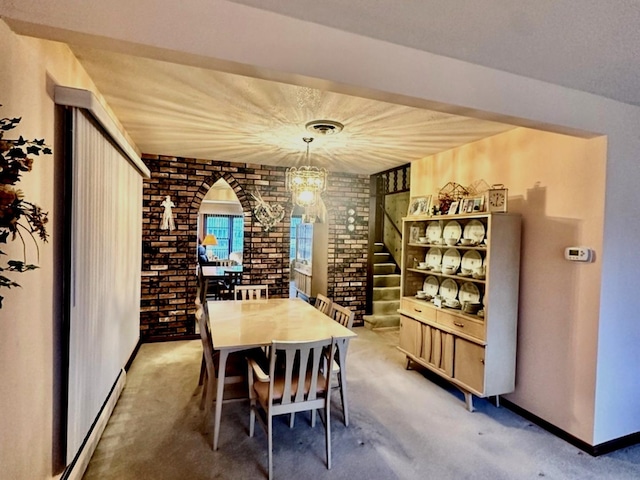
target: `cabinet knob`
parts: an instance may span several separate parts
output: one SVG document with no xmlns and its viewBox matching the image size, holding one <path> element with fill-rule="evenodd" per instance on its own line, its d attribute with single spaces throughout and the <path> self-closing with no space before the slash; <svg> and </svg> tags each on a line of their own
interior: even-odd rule
<svg viewBox="0 0 640 480">
<path fill-rule="evenodd" d="M 460 328 L 464 328 L 464 324 L 459 322 L 453 321 L 454 325 Z"/>
<path fill-rule="evenodd" d="M 415 308 L 414 307 L 414 311 L 419 312 L 417 313 L 422 313 L 422 310 Z"/>
</svg>

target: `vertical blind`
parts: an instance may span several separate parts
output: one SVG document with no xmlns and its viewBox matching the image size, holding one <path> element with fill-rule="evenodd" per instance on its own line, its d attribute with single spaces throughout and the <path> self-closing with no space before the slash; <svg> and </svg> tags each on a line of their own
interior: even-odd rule
<svg viewBox="0 0 640 480">
<path fill-rule="evenodd" d="M 142 179 L 140 174 L 83 109 L 73 109 L 71 174 L 71 228 L 70 303 L 68 307 L 69 343 L 67 441 L 67 461 L 71 462 L 81 446 L 109 393 L 137 343 L 139 336 L 139 318 L 141 259 Z"/>
</svg>

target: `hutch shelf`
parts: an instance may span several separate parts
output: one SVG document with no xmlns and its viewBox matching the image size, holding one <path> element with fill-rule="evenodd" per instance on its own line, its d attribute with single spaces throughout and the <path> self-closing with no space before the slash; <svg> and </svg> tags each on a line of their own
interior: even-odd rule
<svg viewBox="0 0 640 480">
<path fill-rule="evenodd" d="M 467 408 L 473 411 L 473 395 L 480 397 L 497 396 L 513 391 L 515 384 L 515 371 L 520 255 L 521 219 L 519 215 L 503 213 L 477 213 L 464 215 L 426 216 L 411 216 L 403 219 L 402 273 L 400 314 L 401 318 L 399 349 L 407 356 L 407 369 L 413 361 L 445 378 L 463 392 Z"/>
</svg>

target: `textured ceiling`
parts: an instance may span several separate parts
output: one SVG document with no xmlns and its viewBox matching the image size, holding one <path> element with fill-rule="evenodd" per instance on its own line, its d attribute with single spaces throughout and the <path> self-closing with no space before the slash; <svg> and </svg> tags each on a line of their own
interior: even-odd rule
<svg viewBox="0 0 640 480">
<path fill-rule="evenodd" d="M 323 0 L 230 0 L 235 3 L 248 5 L 304 20 L 441 55 L 600 95 L 640 106 L 640 2 L 636 0 L 549 0 L 527 1 L 501 0 Z"/>
<path fill-rule="evenodd" d="M 303 87 L 93 49 L 71 47 L 74 52 L 141 151 L 146 153 L 268 165 L 292 166 L 306 163 L 303 136 L 315 136 L 311 149 L 311 163 L 334 171 L 371 174 L 389 169 L 417 159 L 511 129 L 508 125 L 382 102 Z M 307 122 L 321 119 L 336 120 L 346 125 L 339 135 L 323 137 L 311 134 L 304 128 Z"/>
</svg>

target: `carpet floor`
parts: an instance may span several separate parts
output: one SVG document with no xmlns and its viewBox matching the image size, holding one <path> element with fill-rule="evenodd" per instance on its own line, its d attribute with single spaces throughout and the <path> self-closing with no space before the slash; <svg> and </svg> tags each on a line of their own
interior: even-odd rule
<svg viewBox="0 0 640 480">
<path fill-rule="evenodd" d="M 475 413 L 467 412 L 460 392 L 421 370 L 405 370 L 405 358 L 395 347 L 398 341 L 398 331 L 375 332 L 356 327 L 357 338 L 351 341 L 348 357 L 348 380 L 350 407 L 350 427 L 344 426 L 338 391 L 332 395 L 332 470 L 326 470 L 323 422 L 311 429 L 307 413 L 297 414 L 295 428 L 289 429 L 286 415 L 274 422 L 274 477 L 284 479 L 438 479 L 510 480 L 540 478 L 565 480 L 640 479 L 640 445 L 594 458 L 505 408 L 498 408 L 486 400 L 474 399 Z M 199 340 L 143 344 L 127 376 L 127 383 L 84 476 L 84 480 L 266 479 L 267 465 L 267 437 L 257 424 L 255 437 L 248 438 L 249 409 L 247 400 L 223 405 L 219 451 L 211 450 L 211 434 L 203 434 L 203 411 L 199 409 L 201 389 L 197 385 L 202 350 Z"/>
</svg>

